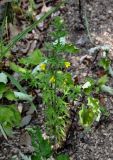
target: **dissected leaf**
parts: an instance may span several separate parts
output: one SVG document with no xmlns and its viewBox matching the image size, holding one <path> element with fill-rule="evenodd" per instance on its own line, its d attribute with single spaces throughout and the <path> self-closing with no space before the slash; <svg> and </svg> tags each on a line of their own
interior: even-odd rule
<svg viewBox="0 0 113 160">
<path fill-rule="evenodd" d="M 42 64 L 46 64 L 45 65 L 47 64 L 47 60 L 44 61 L 38 65 L 32 70 L 32 74 L 36 74 L 37 72 L 42 70 L 41 67 Z"/>
<path fill-rule="evenodd" d="M 65 37 L 61 37 L 60 39 L 55 41 L 54 43 L 53 41 L 53 45 L 55 45 L 59 43 L 63 45 L 67 44 L 66 43 L 66 38 Z"/>
<path fill-rule="evenodd" d="M 46 141 L 43 137 L 41 132 L 39 128 L 35 128 L 33 129 L 29 129 L 29 131 L 32 137 L 32 144 L 35 150 L 35 152 L 33 156 L 32 157 L 33 160 L 39 160 L 49 158 L 51 156 L 52 152 L 51 146 L 48 140 L 46 138 Z"/>
<path fill-rule="evenodd" d="M 73 53 L 78 53 L 79 51 L 78 47 L 77 49 L 73 44 L 65 44 L 64 47 L 64 52 Z"/>
</svg>

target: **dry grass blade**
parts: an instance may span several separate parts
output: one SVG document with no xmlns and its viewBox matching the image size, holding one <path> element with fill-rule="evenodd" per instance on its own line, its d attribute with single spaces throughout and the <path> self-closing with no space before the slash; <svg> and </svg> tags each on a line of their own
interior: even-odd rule
<svg viewBox="0 0 113 160">
<path fill-rule="evenodd" d="M 8 50 L 9 50 L 19 41 L 25 37 L 25 35 L 31 31 L 33 30 L 31 29 L 34 29 L 39 23 L 43 21 L 48 17 L 59 8 L 62 3 L 60 3 L 55 7 L 54 7 L 46 13 L 38 20 L 33 23 L 33 24 L 23 31 L 16 36 L 10 41 L 8 45 L 6 45 L 6 49 L 7 48 L 3 53 L 1 58 L 6 54 Z"/>
</svg>

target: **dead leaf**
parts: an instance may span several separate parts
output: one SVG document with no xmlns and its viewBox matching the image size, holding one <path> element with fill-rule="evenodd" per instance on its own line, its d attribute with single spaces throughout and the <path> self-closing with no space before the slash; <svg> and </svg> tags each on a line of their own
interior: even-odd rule
<svg viewBox="0 0 113 160">
<path fill-rule="evenodd" d="M 23 127 L 27 125 L 28 125 L 31 120 L 31 115 L 28 115 L 24 117 L 23 116 L 20 126 Z"/>
<path fill-rule="evenodd" d="M 44 29 L 44 22 L 42 22 L 38 24 L 39 29 L 42 30 Z M 35 19 L 36 17 L 36 20 L 39 20 L 44 14 L 45 13 L 41 13 L 37 15 L 36 15 Z"/>
<path fill-rule="evenodd" d="M 9 23 L 9 27 L 10 39 L 12 39 L 12 38 L 20 33 L 20 31 L 19 27 L 16 27 L 18 26 L 11 24 L 13 23 Z"/>
<path fill-rule="evenodd" d="M 35 109 L 32 107 L 30 107 L 28 111 L 27 110 L 26 115 L 30 115 L 34 113 Z"/>
<path fill-rule="evenodd" d="M 48 7 L 44 4 L 41 10 L 42 13 L 48 12 L 51 8 L 50 6 Z"/>
<path fill-rule="evenodd" d="M 18 110 L 21 114 L 22 113 L 23 107 L 22 103 L 19 103 L 18 106 Z"/>
<path fill-rule="evenodd" d="M 20 145 L 25 146 L 31 146 L 32 145 L 31 138 L 31 137 L 27 131 L 26 131 L 22 133 L 20 137 Z"/>
<path fill-rule="evenodd" d="M 86 55 L 82 56 L 80 59 L 80 63 L 82 63 L 86 65 L 89 65 L 92 61 L 92 56 Z"/>
</svg>

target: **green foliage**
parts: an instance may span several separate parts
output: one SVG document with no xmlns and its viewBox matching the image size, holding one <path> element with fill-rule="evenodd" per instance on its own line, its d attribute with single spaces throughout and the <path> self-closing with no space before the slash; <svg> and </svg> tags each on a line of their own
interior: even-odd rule
<svg viewBox="0 0 113 160">
<path fill-rule="evenodd" d="M 59 155 L 56 157 L 56 160 L 69 160 L 69 156 L 65 154 L 66 155 L 61 155 L 63 154 Z"/>
<path fill-rule="evenodd" d="M 6 85 L 8 81 L 7 76 L 5 73 L 1 72 L 0 75 L 0 99 L 4 98 L 3 97 L 7 98 L 7 99 L 12 101 L 15 100 L 16 100 L 16 98 L 13 91 Z"/>
<path fill-rule="evenodd" d="M 109 76 L 106 75 L 102 76 L 102 77 L 98 79 L 98 84 L 99 86 L 104 85 L 108 82 L 108 77 Z"/>
<path fill-rule="evenodd" d="M 99 61 L 99 65 L 104 68 L 105 71 L 109 71 L 109 66 L 110 68 L 111 61 L 109 57 L 109 50 L 105 50 L 104 49 L 103 56 Z"/>
<path fill-rule="evenodd" d="M 16 100 L 16 97 L 13 91 L 9 90 L 8 89 L 4 96 L 5 97 L 10 101 L 12 101 Z"/>
<path fill-rule="evenodd" d="M 53 155 L 53 151 L 51 145 L 49 141 L 50 140 L 46 138 L 45 140 L 43 137 L 40 129 L 36 127 L 33 128 L 26 128 L 29 133 L 30 133 L 32 140 L 32 144 L 34 148 L 34 153 L 31 158 L 33 160 L 40 160 L 45 159 L 45 160 L 50 158 L 51 157 L 55 157 L 55 160 L 69 160 L 69 156 L 67 154 Z"/>
<path fill-rule="evenodd" d="M 37 49 L 27 57 L 23 58 L 20 59 L 20 63 L 27 65 L 36 65 L 42 62 L 44 57 L 42 55 L 41 51 L 38 49 Z"/>
<path fill-rule="evenodd" d="M 9 135 L 11 134 L 13 126 L 14 127 L 15 126 L 19 126 L 21 118 L 20 114 L 17 109 L 15 105 L 9 105 L 7 106 L 0 106 L 0 123 L 4 129 L 6 134 Z"/>
<path fill-rule="evenodd" d="M 91 79 L 88 79 L 86 83 L 82 86 L 82 88 L 85 94 L 89 95 L 93 90 L 95 85 L 95 81 L 94 80 L 90 78 Z"/>
<path fill-rule="evenodd" d="M 106 84 L 108 82 L 108 78 L 107 75 L 105 75 L 103 76 L 97 80 L 95 80 L 91 78 L 87 78 L 87 79 L 86 83 L 82 85 L 82 90 L 81 95 L 84 95 L 86 100 L 87 100 L 87 104 L 86 102 L 82 105 L 80 110 L 79 113 L 79 121 L 82 126 L 86 128 L 92 127 L 90 126 L 92 125 L 94 121 L 99 121 L 102 114 L 105 115 L 109 114 L 106 112 L 108 111 L 104 112 L 102 108 L 103 108 L 100 104 L 98 99 L 96 98 L 94 98 L 94 94 L 97 94 L 105 89 L 106 89 L 105 83 Z M 109 89 L 107 90 L 111 93 L 112 91 Z"/>
<path fill-rule="evenodd" d="M 17 110 L 15 105 L 6 105 L 2 106 L 2 103 L 4 104 L 5 101 L 3 101 L 5 99 L 7 99 L 8 100 L 10 104 L 15 101 L 20 100 L 25 100 L 29 101 L 32 105 L 34 107 L 32 102 L 33 100 L 32 96 L 22 92 L 13 91 L 8 85 L 7 83 L 8 81 L 8 75 L 12 80 L 13 82 L 13 78 L 8 74 L 1 72 L 0 75 L 0 100 L 2 100 L 1 106 L 0 107 L 0 121 L 1 129 L 2 129 L 1 131 L 4 136 L 6 132 L 6 135 L 10 135 L 12 131 L 12 129 L 14 126 L 18 126 L 20 122 L 20 114 L 18 110 Z M 16 83 L 19 89 L 22 88 L 18 83 Z M 15 80 L 14 82 L 16 82 Z"/>
<path fill-rule="evenodd" d="M 54 30 L 51 34 L 52 36 L 51 38 L 53 42 L 47 43 L 46 42 L 46 46 L 48 53 L 48 57 L 46 57 L 47 62 L 47 66 L 45 70 L 41 72 L 41 74 L 38 73 L 39 83 L 39 87 L 43 89 L 43 96 L 42 94 L 43 101 L 46 106 L 45 112 L 46 116 L 46 123 L 48 134 L 53 137 L 54 141 L 54 143 L 61 143 L 62 139 L 64 142 L 66 135 L 66 128 L 69 124 L 69 112 L 68 105 L 65 101 L 65 97 L 69 94 L 70 88 L 75 85 L 73 85 L 72 77 L 71 76 L 66 70 L 70 65 L 70 63 L 65 61 L 67 60 L 62 58 L 62 53 L 69 52 L 73 53 L 77 53 L 78 49 L 72 44 L 70 44 L 66 43 L 65 39 L 66 33 L 64 24 L 63 20 L 59 17 L 56 17 L 53 23 L 53 26 Z M 63 96 L 58 96 L 58 92 L 62 92 Z M 66 69 L 63 73 L 62 70 L 64 68 Z"/>
<path fill-rule="evenodd" d="M 32 157 L 32 160 L 40 160 L 49 158 L 52 154 L 52 151 L 51 146 L 48 140 L 47 139 L 45 140 L 42 136 L 42 134 L 39 128 L 29 128 L 27 129 L 31 135 L 32 139 L 32 144 L 34 148 L 35 149 L 34 154 Z"/>
<path fill-rule="evenodd" d="M 107 71 L 108 71 L 110 63 L 110 60 L 106 57 L 102 58 L 101 59 L 99 62 L 99 65 L 105 69 Z"/>
<path fill-rule="evenodd" d="M 27 94 L 23 87 L 20 85 L 21 80 L 27 81 L 29 86 L 41 89 L 42 93 L 42 99 L 45 106 L 45 123 L 48 134 L 50 138 L 49 140 L 43 138 L 41 132 L 39 128 L 29 129 L 30 133 L 32 137 L 32 143 L 34 147 L 35 151 L 33 157 L 32 155 L 32 160 L 40 160 L 50 158 L 53 152 L 50 143 L 60 145 L 66 138 L 66 132 L 70 124 L 70 116 L 68 100 L 67 99 L 77 100 L 82 97 L 85 97 L 85 100 L 82 105 L 79 112 L 79 122 L 83 127 L 88 128 L 92 125 L 94 121 L 99 121 L 102 113 L 108 114 L 103 109 L 98 100 L 94 95 L 96 92 L 96 94 L 102 90 L 107 90 L 108 92 L 113 94 L 113 90 L 105 85 L 108 81 L 107 74 L 97 80 L 93 80 L 92 78 L 87 78 L 85 83 L 82 85 L 74 85 L 71 74 L 68 71 L 68 69 L 71 65 L 69 61 L 68 63 L 64 57 L 63 59 L 63 53 L 70 53 L 74 54 L 78 53 L 79 49 L 72 44 L 66 41 L 67 32 L 63 21 L 60 17 L 56 17 L 52 23 L 53 31 L 50 35 L 51 41 L 45 44 L 45 48 L 47 52 L 47 56 L 44 56 L 42 52 L 38 49 L 37 49 L 26 57 L 20 59 L 18 65 L 10 61 L 10 69 L 15 72 L 19 73 L 21 78 L 18 81 L 12 76 L 7 73 L 1 72 L 0 75 L 0 100 L 5 98 L 11 103 L 10 101 L 21 100 L 28 100 L 34 108 L 33 100 L 33 96 Z M 9 134 L 14 126 L 18 126 L 20 121 L 20 114 L 17 110 L 15 105 L 9 105 L 7 106 L 0 106 L 0 126 L 1 132 Z M 8 45 L 4 46 L 2 42 L 0 45 L 1 50 L 0 57 L 1 59 L 5 56 L 8 50 L 20 40 L 30 31 L 34 28 L 43 20 L 56 10 L 59 6 L 52 9 L 48 12 L 39 20 L 35 22 L 29 27 L 11 40 L 11 41 Z M 109 71 L 110 61 L 107 55 L 99 61 L 99 65 L 105 69 L 105 71 Z M 16 86 L 19 91 L 13 91 L 7 84 L 8 78 L 13 85 Z M 55 160 L 67 160 L 69 159 L 67 155 L 58 155 Z M 3 126 L 4 132 L 2 129 Z"/>
<path fill-rule="evenodd" d="M 83 105 L 81 110 L 79 112 L 80 124 L 85 127 L 88 128 L 86 127 L 91 127 L 91 126 L 95 120 L 98 121 L 100 120 L 101 113 L 100 108 L 99 100 L 91 97 L 88 97 L 88 101 L 87 106 L 85 106 Z"/>
<path fill-rule="evenodd" d="M 73 90 L 71 94 L 71 91 L 74 86 L 74 83 L 73 83 L 71 74 L 67 72 L 67 68 L 70 67 L 71 63 L 62 58 L 62 53 L 64 54 L 65 52 L 70 53 L 76 53 L 78 52 L 78 48 L 77 48 L 72 44 L 66 42 L 66 35 L 67 35 L 64 24 L 63 20 L 59 17 L 54 18 L 53 27 L 54 31 L 51 34 L 51 42 L 47 43 L 46 44 L 46 48 L 48 55 L 49 56 L 44 57 L 39 49 L 37 49 L 27 57 L 21 59 L 18 61 L 26 66 L 23 68 L 13 63 L 10 64 L 11 69 L 21 74 L 22 78 L 23 79 L 27 80 L 30 86 L 34 87 L 39 88 L 42 90 L 42 95 L 43 103 L 44 103 L 46 107 L 45 112 L 46 122 L 46 126 L 48 134 L 53 137 L 53 142 L 54 144 L 59 143 L 60 145 L 61 141 L 65 141 L 66 133 L 66 129 L 70 122 L 69 121 L 69 111 L 68 104 L 65 100 L 65 99 L 68 95 L 72 95 L 74 96 Z M 58 92 L 62 94 L 62 96 L 58 96 Z M 66 71 L 62 72 L 63 68 Z M 24 73 L 27 71 L 28 75 Z"/>
<path fill-rule="evenodd" d="M 19 66 L 12 62 L 10 62 L 10 68 L 14 71 L 18 73 L 26 74 L 28 71 L 28 70 Z"/>
</svg>

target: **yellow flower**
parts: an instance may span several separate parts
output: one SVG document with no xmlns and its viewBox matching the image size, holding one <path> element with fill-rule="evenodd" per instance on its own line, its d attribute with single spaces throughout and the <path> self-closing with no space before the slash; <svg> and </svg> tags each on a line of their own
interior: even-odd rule
<svg viewBox="0 0 113 160">
<path fill-rule="evenodd" d="M 52 76 L 49 81 L 50 83 L 54 83 L 55 82 L 55 78 L 56 77 Z"/>
<path fill-rule="evenodd" d="M 64 63 L 67 69 L 68 68 L 71 66 L 70 62 L 64 62 Z"/>
<path fill-rule="evenodd" d="M 47 64 L 43 63 L 40 65 L 40 69 L 43 71 L 47 70 L 46 69 L 46 65 Z"/>
</svg>

